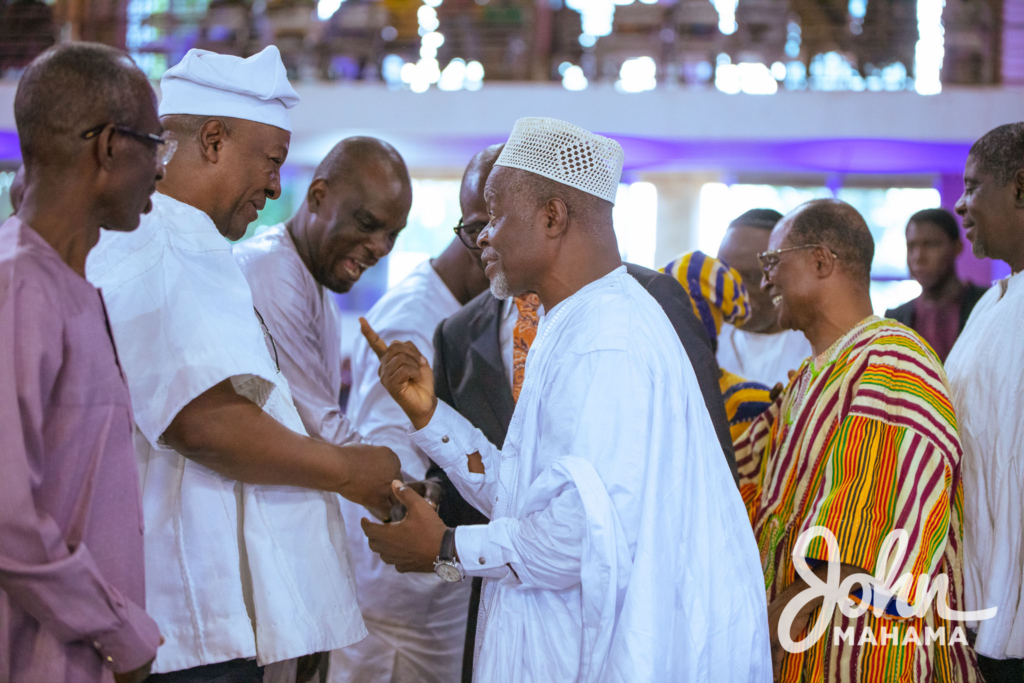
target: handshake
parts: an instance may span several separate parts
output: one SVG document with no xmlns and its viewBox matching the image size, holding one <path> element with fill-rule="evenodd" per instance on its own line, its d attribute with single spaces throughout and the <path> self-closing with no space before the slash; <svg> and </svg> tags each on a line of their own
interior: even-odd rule
<svg viewBox="0 0 1024 683">
<path fill-rule="evenodd" d="M 368 469 L 372 471 L 372 481 L 364 482 L 374 494 L 365 502 L 354 496 L 345 496 L 363 505 L 385 524 L 378 524 L 364 518 L 361 523 L 371 549 L 379 554 L 384 562 L 395 566 L 399 572 L 432 572 L 447 527 L 437 514 L 441 489 L 436 479 L 405 483 L 398 479 L 397 458 L 389 449 L 375 446 L 366 446 L 375 451 L 386 451 L 390 457 L 368 459 Z M 430 365 L 411 342 L 393 342 L 390 346 L 384 343 L 365 320 L 360 318 L 362 333 L 380 360 L 379 376 L 382 384 L 410 419 L 415 429 L 421 429 L 429 423 L 437 402 Z M 386 500 L 383 495 L 381 477 L 394 470 L 386 482 Z"/>
</svg>

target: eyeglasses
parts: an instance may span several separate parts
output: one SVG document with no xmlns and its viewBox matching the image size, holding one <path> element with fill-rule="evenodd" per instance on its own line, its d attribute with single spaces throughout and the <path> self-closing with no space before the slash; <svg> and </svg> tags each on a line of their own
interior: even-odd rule
<svg viewBox="0 0 1024 683">
<path fill-rule="evenodd" d="M 171 160 L 178 146 L 177 140 L 137 131 L 129 127 L 114 125 L 114 131 L 135 139 L 148 145 L 157 152 L 160 165 L 167 165 Z M 88 140 L 99 135 L 108 124 L 102 124 L 84 132 L 79 136 L 83 139 Z"/>
<path fill-rule="evenodd" d="M 254 305 L 254 311 L 260 325 L 265 338 L 269 339 L 273 353 L 276 371 L 280 374 L 280 368 L 279 364 L 278 353 L 274 339 L 265 323 L 263 318 Z"/>
<path fill-rule="evenodd" d="M 799 250 L 812 249 L 822 247 L 826 249 L 833 257 L 838 258 L 838 255 L 828 247 L 822 244 L 806 244 L 797 246 L 759 253 L 757 257 L 759 264 L 764 275 L 769 276 L 776 269 L 780 262 L 780 256 L 785 253 Z"/>
<path fill-rule="evenodd" d="M 468 249 L 476 251 L 481 249 L 477 244 L 477 238 L 480 233 L 487 226 L 488 222 L 479 222 L 466 225 L 462 223 L 462 218 L 460 218 L 458 225 L 452 229 Z"/>
</svg>

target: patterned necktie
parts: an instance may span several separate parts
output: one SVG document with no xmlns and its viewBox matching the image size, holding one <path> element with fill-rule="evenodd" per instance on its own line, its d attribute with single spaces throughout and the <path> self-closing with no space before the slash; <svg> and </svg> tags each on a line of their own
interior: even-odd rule
<svg viewBox="0 0 1024 683">
<path fill-rule="evenodd" d="M 518 312 L 518 317 L 513 330 L 513 386 L 512 391 L 514 400 L 517 401 L 523 384 L 527 354 L 536 336 L 538 325 L 538 315 L 537 311 L 540 304 L 537 294 L 529 293 L 514 299 Z"/>
</svg>

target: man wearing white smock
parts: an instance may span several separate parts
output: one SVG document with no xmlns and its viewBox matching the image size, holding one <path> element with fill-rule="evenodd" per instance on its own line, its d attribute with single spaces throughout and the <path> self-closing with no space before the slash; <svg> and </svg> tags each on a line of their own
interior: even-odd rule
<svg viewBox="0 0 1024 683">
<path fill-rule="evenodd" d="M 364 333 L 381 358 L 382 382 L 413 422 L 413 440 L 448 473 L 464 497 L 493 520 L 488 524 L 447 529 L 431 507 L 410 489 L 394 483 L 396 494 L 410 510 L 404 521 L 386 526 L 362 522 L 372 548 L 401 571 L 434 570 L 446 580 L 485 576 L 473 677 L 481 682 L 518 681 L 769 681 L 771 670 L 763 577 L 752 532 L 683 347 L 661 307 L 622 267 L 612 223 L 612 206 L 624 158 L 619 144 L 556 119 L 519 119 L 487 182 L 485 193 L 490 221 L 477 238 L 493 293 L 500 298 L 535 291 L 545 311 L 526 361 L 525 379 L 503 449 L 499 450 L 450 407 L 435 399 L 431 369 L 413 345 L 397 341 L 388 346 L 365 324 Z"/>
<path fill-rule="evenodd" d="M 993 618 L 978 622 L 974 645 L 982 674 L 989 683 L 1024 680 L 1024 477 L 1024 403 L 1021 389 L 1024 379 L 1024 247 L 1024 122 L 996 127 L 973 144 L 964 173 L 965 192 L 955 206 L 976 256 L 1006 261 L 1013 274 L 995 283 L 977 303 L 945 363 L 964 451 L 964 570 L 966 610 L 998 609 Z"/>
<path fill-rule="evenodd" d="M 87 263 L 87 278 L 102 291 L 133 403 L 145 525 L 147 607 L 166 640 L 155 661 L 153 681 L 294 681 L 297 658 L 346 646 L 365 636 L 350 568 L 338 493 L 384 510 L 389 481 L 399 473 L 397 458 L 388 449 L 362 445 L 339 447 L 308 438 L 295 408 L 269 330 L 265 330 L 227 239 L 239 239 L 267 200 L 280 195 L 280 170 L 290 142 L 289 108 L 298 102 L 275 47 L 245 60 L 194 49 L 162 78 L 161 122 L 179 144 L 178 152 L 153 198 L 153 209 L 135 232 L 101 239 Z"/>
</svg>

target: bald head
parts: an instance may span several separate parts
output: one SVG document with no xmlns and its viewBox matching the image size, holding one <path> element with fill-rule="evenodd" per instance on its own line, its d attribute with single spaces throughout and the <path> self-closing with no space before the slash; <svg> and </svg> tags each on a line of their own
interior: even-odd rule
<svg viewBox="0 0 1024 683">
<path fill-rule="evenodd" d="M 366 136 L 357 136 L 347 138 L 336 144 L 318 166 L 314 174 L 314 179 L 326 179 L 329 183 L 335 180 L 351 181 L 358 178 L 370 170 L 388 175 L 396 182 L 407 186 L 411 185 L 407 168 L 404 160 L 394 147 L 383 140 Z"/>
<path fill-rule="evenodd" d="M 464 172 L 460 190 L 460 202 L 464 223 L 468 224 L 473 222 L 467 217 L 471 214 L 480 214 L 486 217 L 486 209 L 484 201 L 484 191 L 487 180 L 504 146 L 503 144 L 496 144 L 488 147 L 474 155 Z"/>
<path fill-rule="evenodd" d="M 103 45 L 76 42 L 59 45 L 46 51 L 29 66 L 20 80 L 15 100 L 15 116 L 23 158 L 26 165 L 69 165 L 82 148 L 80 137 L 85 131 L 110 123 L 135 129 L 140 128 L 149 107 L 155 107 L 156 99 L 146 77 L 126 53 Z"/>
<path fill-rule="evenodd" d="M 303 207 L 288 224 L 301 255 L 314 278 L 322 285 L 336 292 L 348 292 L 366 269 L 391 252 L 399 233 L 406 225 L 412 201 L 411 182 L 406 165 L 400 154 L 389 144 L 373 137 L 353 137 L 340 141 L 317 167 Z"/>
<path fill-rule="evenodd" d="M 874 253 L 874 241 L 867 224 L 859 212 L 847 203 L 832 199 L 820 199 L 807 202 L 788 214 L 783 220 L 790 225 L 788 241 L 791 246 L 814 244 L 821 244 L 830 248 L 838 257 L 840 265 L 856 283 L 866 288 L 870 286 L 870 274 Z"/>
</svg>

